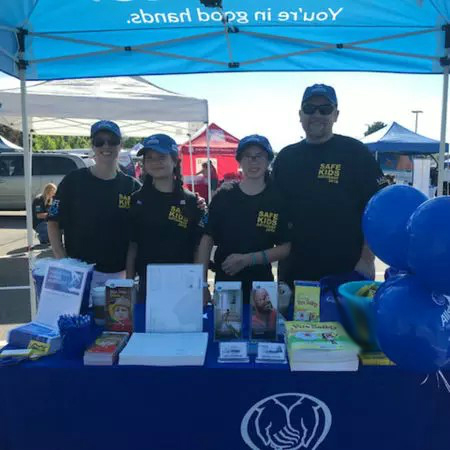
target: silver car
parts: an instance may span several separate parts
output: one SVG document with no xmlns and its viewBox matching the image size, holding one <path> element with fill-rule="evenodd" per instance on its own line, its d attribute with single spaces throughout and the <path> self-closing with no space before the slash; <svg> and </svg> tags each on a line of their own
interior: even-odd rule
<svg viewBox="0 0 450 450">
<path fill-rule="evenodd" d="M 70 172 L 79 168 L 85 167 L 89 164 L 78 156 L 73 154 L 51 153 L 32 153 L 32 199 L 42 192 L 44 186 L 48 183 L 55 183 L 57 186 L 64 176 Z M 24 166 L 23 153 L 19 152 L 4 152 L 0 154 L 0 210 L 21 210 L 25 209 L 25 201 Z"/>
</svg>

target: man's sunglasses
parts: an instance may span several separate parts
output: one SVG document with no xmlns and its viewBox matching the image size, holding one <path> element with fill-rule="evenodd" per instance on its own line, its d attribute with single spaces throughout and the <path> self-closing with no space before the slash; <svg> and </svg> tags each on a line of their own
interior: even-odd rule
<svg viewBox="0 0 450 450">
<path fill-rule="evenodd" d="M 120 138 L 116 136 L 110 136 L 112 137 L 106 139 L 101 137 L 95 137 L 92 141 L 94 147 L 99 147 L 97 148 L 103 147 L 105 143 L 110 147 L 118 146 L 120 143 Z"/>
<path fill-rule="evenodd" d="M 333 112 L 334 108 L 334 106 L 330 104 L 315 105 L 307 103 L 306 103 L 302 105 L 302 110 L 305 114 L 310 115 L 314 114 L 317 110 L 322 115 L 329 115 Z"/>
</svg>

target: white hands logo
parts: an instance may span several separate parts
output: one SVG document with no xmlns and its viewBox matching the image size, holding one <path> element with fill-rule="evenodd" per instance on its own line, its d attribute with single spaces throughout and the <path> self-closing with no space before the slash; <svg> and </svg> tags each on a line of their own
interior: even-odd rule
<svg viewBox="0 0 450 450">
<path fill-rule="evenodd" d="M 253 450 L 315 450 L 325 438 L 331 426 L 332 418 L 331 413 L 327 405 L 318 399 L 307 394 L 293 393 L 285 393 L 268 397 L 253 405 L 243 418 L 241 425 L 241 434 L 245 443 Z"/>
</svg>

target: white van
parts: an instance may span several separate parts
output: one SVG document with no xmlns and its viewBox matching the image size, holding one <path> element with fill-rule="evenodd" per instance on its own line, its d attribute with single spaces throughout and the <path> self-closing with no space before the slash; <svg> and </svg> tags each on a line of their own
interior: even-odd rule
<svg viewBox="0 0 450 450">
<path fill-rule="evenodd" d="M 57 186 L 64 176 L 70 172 L 88 165 L 82 158 L 74 154 L 50 153 L 32 153 L 32 200 L 42 191 L 44 186 L 48 183 L 55 183 Z M 4 152 L 0 154 L 0 210 L 21 210 L 25 209 L 24 161 L 22 152 Z"/>
</svg>

